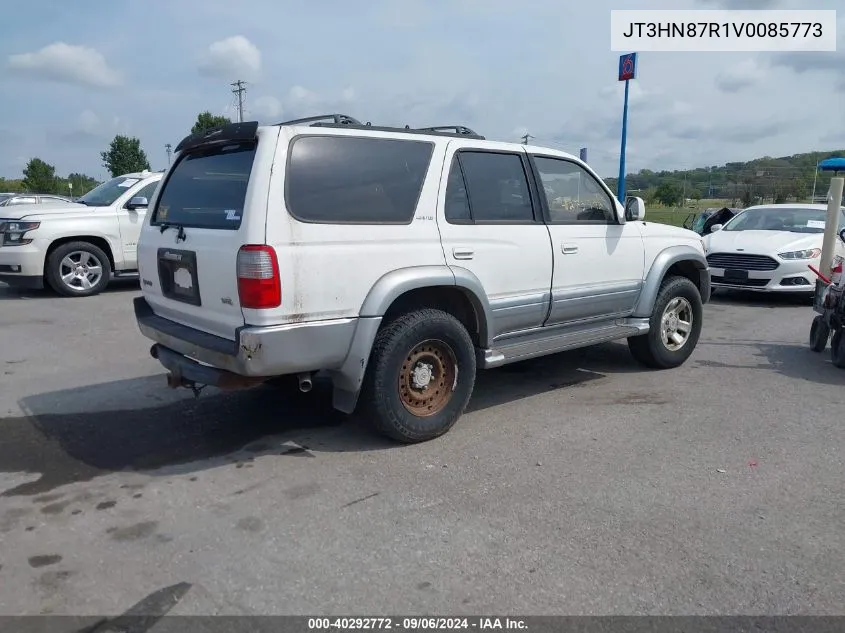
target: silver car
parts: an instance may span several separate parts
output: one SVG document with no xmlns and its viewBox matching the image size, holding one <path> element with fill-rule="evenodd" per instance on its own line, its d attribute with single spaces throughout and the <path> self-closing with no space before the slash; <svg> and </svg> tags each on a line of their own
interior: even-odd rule
<svg viewBox="0 0 845 633">
<path fill-rule="evenodd" d="M 63 196 L 52 194 L 11 193 L 2 193 L 0 196 L 0 207 L 27 204 L 62 203 L 74 202 L 70 198 Z"/>
</svg>

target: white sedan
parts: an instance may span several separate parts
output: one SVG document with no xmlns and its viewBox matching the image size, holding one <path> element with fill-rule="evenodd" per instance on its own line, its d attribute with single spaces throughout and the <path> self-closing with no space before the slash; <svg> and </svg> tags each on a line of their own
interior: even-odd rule
<svg viewBox="0 0 845 633">
<path fill-rule="evenodd" d="M 827 210 L 826 204 L 774 204 L 749 207 L 732 218 L 724 226 L 714 225 L 713 232 L 702 238 L 710 269 L 712 287 L 767 292 L 814 293 L 816 276 L 807 266 L 819 267 Z M 841 212 L 838 231 L 845 229 L 845 207 Z M 836 254 L 843 254 L 841 240 L 836 238 Z"/>
</svg>

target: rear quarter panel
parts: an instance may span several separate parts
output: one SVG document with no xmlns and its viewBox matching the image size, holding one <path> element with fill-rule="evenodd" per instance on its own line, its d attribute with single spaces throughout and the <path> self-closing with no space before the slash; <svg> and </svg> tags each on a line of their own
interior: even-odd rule
<svg viewBox="0 0 845 633">
<path fill-rule="evenodd" d="M 291 141 L 299 134 L 315 134 L 313 128 L 282 128 L 277 149 L 268 196 L 266 242 L 276 250 L 281 275 L 282 305 L 276 310 L 244 311 L 247 323 L 260 325 L 354 317 L 358 316 L 365 298 L 377 280 L 388 272 L 402 268 L 445 264 L 435 212 L 446 142 L 435 142 L 432 157 L 413 220 L 408 224 L 395 225 L 375 224 L 324 224 L 300 222 L 287 211 L 285 196 L 286 164 Z M 331 130 L 330 134 L 356 136 L 355 130 Z"/>
</svg>

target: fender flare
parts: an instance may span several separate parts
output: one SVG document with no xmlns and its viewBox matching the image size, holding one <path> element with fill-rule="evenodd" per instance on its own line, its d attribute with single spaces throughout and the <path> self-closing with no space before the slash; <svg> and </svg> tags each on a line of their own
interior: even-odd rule
<svg viewBox="0 0 845 633">
<path fill-rule="evenodd" d="M 646 318 L 650 317 L 662 282 L 669 269 L 675 264 L 686 261 L 692 263 L 699 272 L 699 280 L 696 285 L 703 290 L 707 290 L 706 297 L 702 292 L 702 300 L 706 302 L 709 297 L 709 266 L 704 255 L 690 246 L 686 245 L 675 245 L 662 250 L 655 258 L 644 281 L 643 288 L 632 316 Z"/>
<path fill-rule="evenodd" d="M 397 269 L 386 274 L 377 280 L 367 295 L 359 312 L 360 317 L 382 317 L 398 297 L 411 290 L 440 286 L 455 287 L 463 291 L 478 316 L 479 326 L 479 345 L 485 348 L 489 346 L 492 329 L 492 313 L 484 288 L 477 276 L 467 269 L 460 267 L 449 267 L 445 265 L 420 266 Z"/>
</svg>

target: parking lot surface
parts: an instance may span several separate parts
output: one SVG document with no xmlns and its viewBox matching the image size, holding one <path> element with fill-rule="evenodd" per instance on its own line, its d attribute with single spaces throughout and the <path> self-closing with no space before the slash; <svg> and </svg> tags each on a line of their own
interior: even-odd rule
<svg viewBox="0 0 845 633">
<path fill-rule="evenodd" d="M 62 299 L 48 293 L 0 293 L 0 615 L 40 614 L 117 615 L 135 607 L 154 614 L 737 614 L 842 614 L 845 591 L 845 514 L 842 395 L 845 374 L 806 346 L 812 311 L 807 303 L 751 297 L 717 297 L 706 308 L 703 338 L 691 360 L 677 371 L 644 371 L 631 360 L 624 344 L 609 344 L 481 373 L 468 412 L 448 435 L 422 445 L 398 446 L 371 433 L 364 422 L 331 411 L 324 388 L 290 396 L 264 387 L 236 394 L 171 392 L 131 314 L 138 283 L 123 284 L 91 299 Z"/>
</svg>

